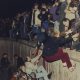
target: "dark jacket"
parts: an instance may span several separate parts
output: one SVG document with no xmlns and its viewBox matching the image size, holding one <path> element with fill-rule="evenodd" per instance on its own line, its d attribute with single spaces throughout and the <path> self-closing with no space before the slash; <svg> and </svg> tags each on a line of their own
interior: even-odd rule
<svg viewBox="0 0 80 80">
<path fill-rule="evenodd" d="M 41 21 L 42 22 L 46 21 L 47 19 L 48 21 L 48 13 L 46 11 L 45 14 L 40 13 L 38 16 L 38 17 Z"/>
<path fill-rule="evenodd" d="M 45 36 L 42 41 L 41 39 L 40 42 L 41 43 L 43 43 L 44 47 L 43 46 L 43 51 L 42 55 L 43 57 L 46 56 L 50 56 L 56 54 L 57 50 L 58 52 L 59 47 L 62 47 L 66 44 L 70 42 L 72 42 L 73 39 L 71 38 L 66 38 L 62 37 L 56 38 L 58 37 L 53 37 L 53 38 L 44 34 L 42 35 L 46 35 Z M 40 44 L 38 44 L 38 49 L 40 46 Z M 41 37 L 40 35 L 39 39 Z"/>
<path fill-rule="evenodd" d="M 5 68 L 9 67 L 10 63 L 8 59 L 9 58 L 6 58 L 2 57 L 1 60 L 1 67 Z"/>
<path fill-rule="evenodd" d="M 23 65 L 24 65 L 24 61 L 22 57 L 18 57 L 17 60 L 17 68 L 18 68 Z"/>
</svg>

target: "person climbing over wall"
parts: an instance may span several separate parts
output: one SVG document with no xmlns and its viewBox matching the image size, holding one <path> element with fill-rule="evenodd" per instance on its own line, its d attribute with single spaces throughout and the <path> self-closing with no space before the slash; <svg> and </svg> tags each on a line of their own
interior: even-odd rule
<svg viewBox="0 0 80 80">
<path fill-rule="evenodd" d="M 70 33 L 72 33 L 72 31 L 70 30 L 66 32 L 65 31 L 65 35 L 68 35 L 64 37 L 60 36 L 57 32 L 52 31 L 51 36 L 47 36 L 49 35 L 45 33 L 45 30 L 41 30 L 44 31 L 40 33 L 42 34 L 39 34 L 39 37 L 37 33 L 37 36 L 38 40 L 38 44 L 33 54 L 38 53 L 38 51 L 40 48 L 41 44 L 43 44 L 42 56 L 44 60 L 50 63 L 56 61 L 61 60 L 63 64 L 63 66 L 69 67 L 67 68 L 71 71 L 73 71 L 75 68 L 75 64 L 73 65 L 70 60 L 68 53 L 65 53 L 63 50 L 63 46 L 68 43 L 73 41 L 76 36 L 77 38 L 79 34 L 78 33 L 73 35 L 74 36 L 68 37 L 69 32 Z"/>
</svg>

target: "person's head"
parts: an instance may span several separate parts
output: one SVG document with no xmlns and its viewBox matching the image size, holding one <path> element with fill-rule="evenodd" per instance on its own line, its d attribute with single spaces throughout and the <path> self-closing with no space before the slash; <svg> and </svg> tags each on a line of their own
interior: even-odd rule
<svg viewBox="0 0 80 80">
<path fill-rule="evenodd" d="M 60 37 L 60 32 L 59 31 L 55 31 L 54 34 L 55 37 Z"/>
<path fill-rule="evenodd" d="M 78 5 L 80 0 L 72 0 L 72 3 L 76 5 Z"/>
<path fill-rule="evenodd" d="M 63 20 L 63 25 L 65 26 L 69 26 L 69 19 L 65 18 Z"/>
<path fill-rule="evenodd" d="M 17 59 L 19 56 L 18 54 L 15 54 L 14 57 L 15 58 Z"/>
<path fill-rule="evenodd" d="M 64 30 L 67 31 L 69 27 L 70 23 L 70 21 L 66 18 L 64 19 L 63 20 Z"/>
<path fill-rule="evenodd" d="M 71 2 L 69 6 L 71 10 L 77 11 L 77 4 L 72 3 Z"/>
<path fill-rule="evenodd" d="M 34 9 L 38 9 L 39 6 L 36 2 L 34 5 Z"/>
<path fill-rule="evenodd" d="M 55 3 L 56 6 L 60 5 L 59 4 L 59 0 L 56 0 Z"/>
<path fill-rule="evenodd" d="M 42 4 L 42 8 L 46 9 L 47 8 L 46 4 Z"/>
<path fill-rule="evenodd" d="M 46 9 L 44 8 L 42 8 L 41 11 L 42 14 L 45 14 L 46 13 Z"/>
<path fill-rule="evenodd" d="M 54 4 L 57 6 L 60 4 L 57 2 Z"/>
<path fill-rule="evenodd" d="M 8 57 L 8 54 L 7 53 L 3 53 L 3 57 L 6 58 Z"/>
<path fill-rule="evenodd" d="M 25 60 L 26 62 L 30 62 L 31 60 L 31 59 L 28 55 Z"/>
</svg>

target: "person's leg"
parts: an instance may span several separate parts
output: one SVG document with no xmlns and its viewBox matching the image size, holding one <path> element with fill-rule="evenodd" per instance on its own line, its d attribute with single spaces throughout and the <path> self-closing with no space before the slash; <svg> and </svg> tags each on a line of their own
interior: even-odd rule
<svg viewBox="0 0 80 80">
<path fill-rule="evenodd" d="M 72 66 L 71 61 L 70 63 L 70 59 L 68 53 L 64 53 L 62 48 L 59 48 L 59 52 L 60 56 L 59 56 L 62 62 L 62 63 L 66 63 L 68 68 Z"/>
<path fill-rule="evenodd" d="M 71 63 L 68 53 L 64 53 L 63 50 L 60 50 L 60 53 L 61 57 L 60 57 L 62 61 L 62 63 L 66 63 L 66 66 L 70 69 L 68 70 L 73 71 L 75 68 L 75 64 L 73 63 L 72 65 L 72 61 Z"/>
<path fill-rule="evenodd" d="M 57 53 L 54 54 L 54 55 L 46 57 L 42 57 L 48 62 L 53 62 L 59 60 L 63 61 L 61 62 L 64 63 L 66 62 L 68 68 L 72 66 L 71 61 L 70 63 L 70 59 L 67 53 L 64 53 L 62 48 L 59 48 L 57 52 Z"/>
<path fill-rule="evenodd" d="M 69 71 L 73 71 L 75 67 L 73 66 L 71 62 L 68 54 L 63 52 L 63 49 L 61 48 L 59 48 L 57 52 L 56 54 L 55 52 L 55 55 L 43 57 L 43 59 L 44 59 L 48 62 L 53 62 L 59 60 L 61 60 L 63 64 L 66 63 L 67 67 L 71 70 Z"/>
<path fill-rule="evenodd" d="M 72 65 L 68 54 L 67 53 L 63 53 L 63 55 L 61 57 L 62 62 L 65 63 L 66 62 L 68 68 L 71 67 L 72 67 Z"/>
</svg>

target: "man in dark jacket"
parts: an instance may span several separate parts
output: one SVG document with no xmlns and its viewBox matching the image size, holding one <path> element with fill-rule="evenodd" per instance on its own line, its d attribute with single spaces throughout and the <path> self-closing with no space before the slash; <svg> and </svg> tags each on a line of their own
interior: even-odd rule
<svg viewBox="0 0 80 80">
<path fill-rule="evenodd" d="M 74 35 L 71 37 L 66 38 L 62 37 L 58 37 L 54 35 L 53 37 L 46 35 L 45 34 L 43 31 L 41 35 L 40 34 L 38 40 L 40 44 L 38 44 L 37 49 L 39 49 L 41 45 L 42 42 L 43 44 L 43 49 L 42 56 L 45 61 L 49 62 L 53 62 L 59 60 L 61 60 L 63 64 L 65 66 L 64 64 L 66 64 L 66 65 L 72 72 L 74 69 L 71 62 L 70 61 L 70 57 L 69 59 L 68 53 L 64 53 L 62 48 L 60 48 L 64 46 L 64 44 L 70 43 L 68 42 L 72 42 L 74 37 L 78 37 L 76 36 L 75 35 L 77 34 Z M 65 33 L 68 34 L 68 32 Z M 40 37 L 41 37 L 41 38 L 40 39 Z M 42 39 L 42 37 L 43 37 L 43 38 Z"/>
</svg>

